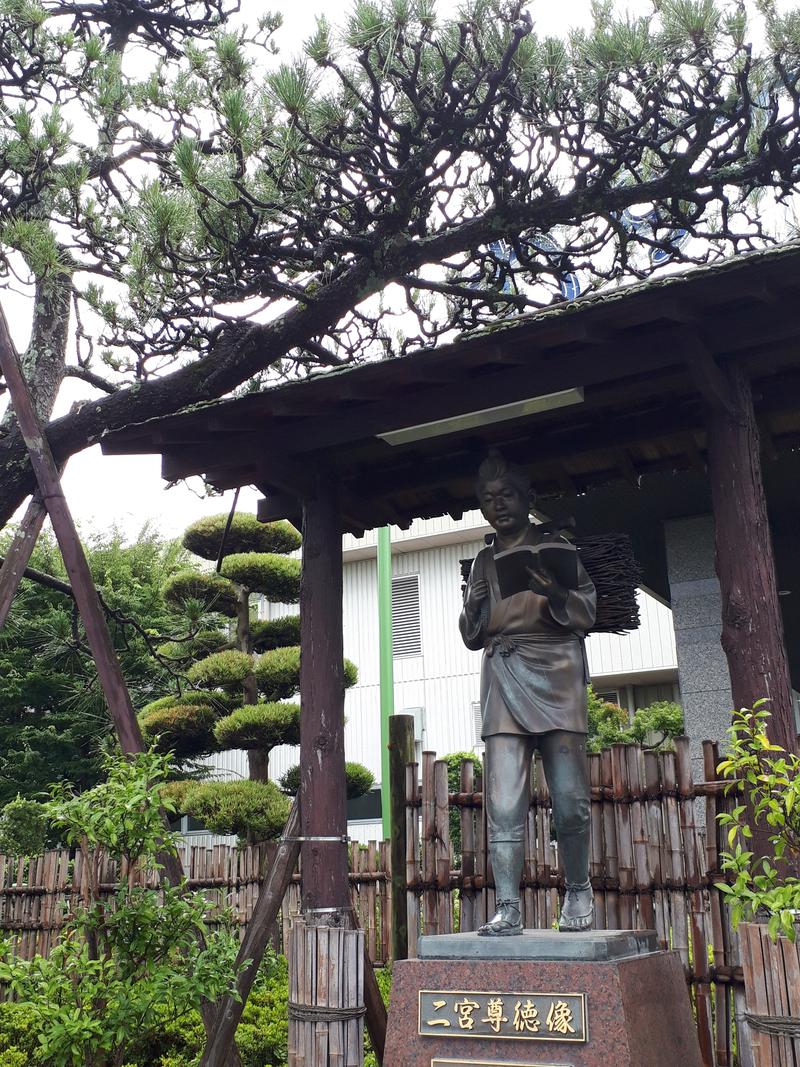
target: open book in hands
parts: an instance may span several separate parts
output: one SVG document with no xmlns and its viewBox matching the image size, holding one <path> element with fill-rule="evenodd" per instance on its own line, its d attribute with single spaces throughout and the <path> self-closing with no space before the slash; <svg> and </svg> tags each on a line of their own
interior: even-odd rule
<svg viewBox="0 0 800 1067">
<path fill-rule="evenodd" d="M 578 589 L 578 558 L 576 548 L 571 544 L 555 542 L 544 542 L 537 545 L 522 545 L 499 552 L 494 557 L 494 561 L 501 597 L 505 599 L 517 593 L 530 590 L 532 586 L 529 568 L 547 571 L 561 588 L 570 589 Z"/>
</svg>

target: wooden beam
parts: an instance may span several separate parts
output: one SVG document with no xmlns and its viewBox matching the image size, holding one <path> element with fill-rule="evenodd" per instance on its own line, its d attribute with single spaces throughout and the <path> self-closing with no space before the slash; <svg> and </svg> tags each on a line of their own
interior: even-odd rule
<svg viewBox="0 0 800 1067">
<path fill-rule="evenodd" d="M 710 405 L 732 413 L 735 406 L 734 399 L 727 376 L 723 373 L 710 351 L 696 333 L 685 331 L 680 342 L 681 351 L 685 358 L 690 374 L 698 390 Z"/>
<path fill-rule="evenodd" d="M 773 549 L 761 471 L 760 444 L 749 379 L 741 368 L 732 363 L 723 369 L 733 409 L 711 404 L 707 413 L 708 463 L 715 525 L 716 561 L 722 600 L 722 644 L 728 662 L 734 707 L 749 707 L 760 698 L 768 698 L 771 715 L 766 728 L 771 741 L 791 752 L 798 752 L 781 610 L 777 590 Z"/>
<path fill-rule="evenodd" d="M 258 489 L 264 493 L 264 498 L 259 500 L 257 504 L 257 516 L 259 521 L 267 523 L 282 519 L 286 519 L 297 525 L 302 524 L 302 504 L 299 498 L 291 494 L 272 491 L 264 482 L 256 483 Z"/>
</svg>

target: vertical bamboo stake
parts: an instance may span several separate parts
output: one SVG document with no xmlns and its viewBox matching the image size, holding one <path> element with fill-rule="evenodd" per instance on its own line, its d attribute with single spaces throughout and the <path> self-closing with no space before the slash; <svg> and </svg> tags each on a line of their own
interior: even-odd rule
<svg viewBox="0 0 800 1067">
<path fill-rule="evenodd" d="M 436 874 L 436 813 L 434 775 L 435 753 L 428 751 L 423 752 L 421 817 L 422 821 L 422 850 L 423 905 L 422 926 L 424 934 L 439 934 L 438 909 L 438 900 L 435 886 Z"/>
<path fill-rule="evenodd" d="M 414 761 L 414 718 L 409 715 L 392 715 L 389 720 L 390 798 L 392 832 L 391 837 L 391 912 L 384 912 L 384 916 L 391 913 L 392 937 L 392 956 L 394 960 L 408 958 L 408 922 L 406 888 L 407 834 L 407 796 L 406 765 Z"/>
<path fill-rule="evenodd" d="M 607 929 L 615 930 L 620 928 L 619 892 L 619 868 L 616 819 L 614 814 L 612 756 L 611 750 L 607 749 L 600 753 L 603 791 L 604 798 L 602 805 L 606 892 L 606 905 Z"/>
<path fill-rule="evenodd" d="M 437 909 L 437 931 L 441 934 L 451 933 L 453 929 L 450 883 L 451 858 L 449 820 L 448 763 L 443 760 L 434 762 L 435 842 L 435 870 Z"/>
<path fill-rule="evenodd" d="M 652 892 L 652 879 L 649 862 L 649 841 L 647 830 L 645 805 L 643 801 L 644 789 L 642 778 L 642 754 L 641 747 L 637 745 L 628 745 L 626 749 L 627 774 L 631 797 L 630 815 L 634 862 L 634 870 L 638 907 L 637 928 L 655 929 L 654 906 Z"/>
<path fill-rule="evenodd" d="M 470 804 L 462 807 L 460 811 L 461 843 L 461 863 L 462 879 L 460 932 L 470 932 L 475 930 L 476 896 L 474 884 L 475 872 L 475 809 L 470 805 L 474 791 L 474 763 L 469 760 L 464 760 L 461 765 L 460 776 L 460 790 L 462 795 L 469 798 Z"/>
<path fill-rule="evenodd" d="M 614 744 L 611 749 L 612 781 L 619 861 L 620 907 L 620 919 L 623 929 L 631 929 L 633 925 L 633 906 L 634 876 L 633 851 L 630 827 L 630 788 L 627 776 L 626 745 Z"/>
<path fill-rule="evenodd" d="M 590 878 L 594 887 L 596 926 L 600 929 L 606 929 L 605 872 L 603 858 L 602 782 L 601 777 L 601 763 L 599 754 L 593 753 L 588 756 L 591 792 L 590 813 L 591 826 L 590 847 Z"/>
<path fill-rule="evenodd" d="M 419 847 L 419 816 L 417 808 L 418 792 L 418 777 L 419 771 L 417 762 L 412 762 L 406 766 L 406 879 L 407 890 L 408 958 L 417 958 L 417 942 L 420 926 L 421 892 L 419 888 L 422 876 Z"/>
</svg>

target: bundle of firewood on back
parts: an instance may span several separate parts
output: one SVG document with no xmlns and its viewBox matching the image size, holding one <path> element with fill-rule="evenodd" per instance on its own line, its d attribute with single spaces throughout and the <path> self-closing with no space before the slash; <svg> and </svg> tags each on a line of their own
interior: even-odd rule
<svg viewBox="0 0 800 1067">
<path fill-rule="evenodd" d="M 623 533 L 610 533 L 578 538 L 570 536 L 574 521 L 559 523 L 545 523 L 541 528 L 552 533 L 562 533 L 575 544 L 583 564 L 597 591 L 597 611 L 595 624 L 589 633 L 623 633 L 639 628 L 640 620 L 637 592 L 642 576 L 641 568 L 633 553 L 630 537 Z M 461 559 L 462 590 L 466 585 L 473 559 Z M 493 542 L 494 534 L 486 536 L 487 545 Z"/>
</svg>

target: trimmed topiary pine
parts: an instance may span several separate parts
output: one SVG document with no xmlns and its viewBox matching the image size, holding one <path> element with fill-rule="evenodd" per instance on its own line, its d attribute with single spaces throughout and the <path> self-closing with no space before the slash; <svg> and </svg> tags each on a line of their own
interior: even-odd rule
<svg viewBox="0 0 800 1067">
<path fill-rule="evenodd" d="M 262 782 L 250 780 L 231 782 L 192 783 L 185 791 L 181 807 L 183 811 L 202 821 L 210 831 L 225 834 L 235 834 L 251 842 L 278 837 L 285 824 L 289 809 L 289 801 L 274 782 Z"/>
<path fill-rule="evenodd" d="M 241 686 L 252 669 L 252 657 L 244 652 L 232 649 L 213 654 L 192 665 L 187 672 L 187 677 L 192 684 L 201 688 L 214 688 L 231 689 Z"/>
<path fill-rule="evenodd" d="M 300 690 L 300 646 L 291 646 L 275 649 L 264 654 L 257 660 L 254 670 L 259 689 L 268 701 L 291 698 Z M 356 684 L 358 676 L 357 667 L 346 658 L 343 662 L 345 688 L 349 688 Z"/>
<path fill-rule="evenodd" d="M 372 787 L 374 783 L 374 776 L 370 770 L 360 763 L 348 761 L 345 765 L 347 799 L 355 799 L 366 794 Z M 290 796 L 296 796 L 300 787 L 300 765 L 294 765 L 287 770 L 280 780 L 280 786 L 284 793 Z"/>
<path fill-rule="evenodd" d="M 300 615 L 292 615 L 270 620 L 259 620 L 251 623 L 251 636 L 254 652 L 263 653 L 281 647 L 300 644 Z"/>
<path fill-rule="evenodd" d="M 299 560 L 269 553 L 242 553 L 229 555 L 223 561 L 221 571 L 225 577 L 253 592 L 265 595 L 270 601 L 284 603 L 297 603 L 300 595 L 300 575 L 301 565 Z"/>
<path fill-rule="evenodd" d="M 139 717 L 140 726 L 146 743 L 162 753 L 173 752 L 179 761 L 212 753 L 217 746 L 214 734 L 214 726 L 217 716 L 209 705 L 182 704 L 154 711 Z"/>
<path fill-rule="evenodd" d="M 190 601 L 200 602 L 204 611 L 214 611 L 231 618 L 237 615 L 237 597 L 235 588 L 230 581 L 218 575 L 203 574 L 195 571 L 182 571 L 168 579 L 164 586 L 163 595 L 168 604 L 179 611 L 185 610 Z"/>
<path fill-rule="evenodd" d="M 160 697 L 156 700 L 152 700 L 144 706 L 139 714 L 140 718 L 145 717 L 152 712 L 160 712 L 165 711 L 167 707 L 177 707 L 182 704 L 203 704 L 207 707 L 213 707 L 214 712 L 219 715 L 223 715 L 230 710 L 230 698 L 225 696 L 220 692 L 205 692 L 200 689 L 187 689 L 178 697 Z"/>
<path fill-rule="evenodd" d="M 221 749 L 257 749 L 268 753 L 275 747 L 282 744 L 300 744 L 300 708 L 298 704 L 284 703 L 260 703 L 256 705 L 246 705 L 219 720 L 214 727 L 216 741 Z"/>
<path fill-rule="evenodd" d="M 288 522 L 260 523 L 256 516 L 249 513 L 236 513 L 225 538 L 225 555 L 250 552 L 283 554 L 298 550 L 301 544 L 300 533 Z M 222 541 L 229 518 L 227 513 L 201 518 L 187 528 L 182 539 L 184 547 L 194 554 L 204 559 L 214 561 L 218 559 Z"/>
</svg>

